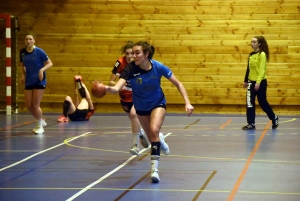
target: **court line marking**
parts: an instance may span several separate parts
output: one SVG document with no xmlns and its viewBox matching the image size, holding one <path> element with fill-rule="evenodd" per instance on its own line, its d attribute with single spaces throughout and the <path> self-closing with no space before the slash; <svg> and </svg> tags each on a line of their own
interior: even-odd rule
<svg viewBox="0 0 300 201">
<path fill-rule="evenodd" d="M 190 158 L 208 160 L 215 160 L 234 161 L 245 161 L 248 159 L 244 158 L 233 158 L 223 157 L 203 156 L 182 155 L 168 155 L 168 157 L 186 158 Z M 67 143 L 69 142 L 64 142 L 66 145 L 82 149 L 90 150 L 94 150 L 106 152 L 123 153 L 128 154 L 128 151 L 122 151 L 106 149 L 95 148 L 82 146 L 78 146 L 73 144 Z M 300 164 L 300 161 L 290 161 L 274 160 L 256 159 L 254 159 L 253 162 L 275 163 L 296 164 Z M 144 153 L 145 156 L 149 154 L 150 153 Z M 174 135 L 172 133 L 172 136 L 168 136 L 171 137 Z M 86 137 L 88 137 L 87 135 Z"/>
<path fill-rule="evenodd" d="M 217 172 L 218 171 L 213 171 L 206 181 L 199 190 L 192 200 L 192 201 L 196 201 L 198 199 L 202 192 L 204 192 L 204 191 L 206 187 L 210 181 L 214 176 Z"/>
<path fill-rule="evenodd" d="M 116 168 L 111 171 L 100 178 L 94 182 L 82 189 L 78 192 L 68 199 L 65 201 L 71 201 L 76 198 L 82 194 L 86 191 L 90 189 L 97 184 L 101 182 L 105 179 L 119 170 L 124 167 L 131 161 L 136 157 L 137 157 L 137 155 L 133 155 L 120 165 Z M 139 152 L 142 153 L 148 149 L 149 148 L 144 148 L 144 149 Z M 166 133 L 168 134 L 164 135 L 165 138 L 173 133 Z"/>
<path fill-rule="evenodd" d="M 226 126 L 232 122 L 232 119 L 229 119 L 228 121 L 220 126 L 220 129 L 224 129 Z"/>
<path fill-rule="evenodd" d="M 135 191 L 145 191 L 170 192 L 197 192 L 200 190 L 198 189 L 181 189 L 183 188 L 177 189 L 160 189 L 162 188 L 156 189 L 149 189 L 136 188 L 132 189 L 124 188 L 91 188 L 88 190 L 98 190 L 109 191 L 107 190 L 114 191 L 124 191 L 128 190 Z M 266 191 L 248 191 L 242 190 L 244 191 L 239 191 L 239 193 L 244 194 L 260 194 L 279 195 L 300 195 L 300 192 L 292 192 Z M 83 188 L 79 188 L 73 187 L 75 188 L 68 188 L 52 187 L 48 188 L 49 187 L 45 188 L 0 188 L 0 190 L 79 190 Z M 213 193 L 228 193 L 231 191 L 229 190 L 201 190 L 202 192 Z"/>
<path fill-rule="evenodd" d="M 151 171 L 148 172 L 142 177 L 132 185 L 127 189 L 129 190 L 126 190 L 122 193 L 116 198 L 115 197 L 114 201 L 118 201 L 124 197 L 127 193 L 131 192 L 131 190 L 135 188 L 139 183 L 140 185 L 140 181 L 141 182 L 147 177 L 150 175 Z"/>
<path fill-rule="evenodd" d="M 257 142 L 256 142 L 255 146 L 249 156 L 239 177 L 234 185 L 233 189 L 232 189 L 230 194 L 227 200 L 228 201 L 232 201 L 237 193 L 240 186 L 249 168 L 251 163 L 253 160 L 255 154 L 264 138 L 272 122 L 273 121 L 269 121 L 267 125 L 265 126 L 264 130 L 261 135 Z"/>
<path fill-rule="evenodd" d="M 28 125 L 32 123 L 35 123 L 36 121 L 37 120 L 33 120 L 29 121 L 25 121 L 17 124 L 15 124 L 8 126 L 4 127 L 0 127 L 0 131 L 3 131 L 10 130 L 14 128 L 22 127 L 26 125 Z"/>
<path fill-rule="evenodd" d="M 200 121 L 202 119 L 197 119 L 196 121 L 184 127 L 183 129 L 186 129 Z"/>
<path fill-rule="evenodd" d="M 197 121 L 187 127 L 193 125 L 193 128 L 189 128 L 189 130 L 194 131 L 192 130 L 199 130 L 199 128 L 196 128 L 194 129 L 194 127 L 203 127 L 205 128 L 200 128 L 202 130 L 213 130 L 218 128 L 212 127 L 213 126 L 218 126 L 221 124 L 209 124 L 201 125 L 197 124 L 196 125 Z M 175 131 L 186 130 L 186 128 L 173 128 L 176 127 L 181 127 L 185 125 L 181 125 L 175 124 L 177 125 L 165 125 L 161 128 L 165 128 L 169 130 L 167 131 Z M 111 129 L 111 128 L 115 129 L 115 127 L 96 127 L 92 128 L 89 128 L 89 130 L 95 130 L 99 131 L 100 130 Z M 69 129 L 65 131 L 66 133 L 71 132 L 75 132 L 72 130 L 86 130 L 86 128 L 67 128 Z M 294 119 L 291 119 L 283 121 L 279 121 L 280 124 L 284 123 L 288 123 L 297 120 L 297 118 L 292 118 Z M 47 131 L 56 131 L 61 129 L 59 128 L 49 128 L 51 127 L 47 128 Z M 241 130 L 241 128 L 223 128 L 226 130 Z M 16 132 L 23 131 L 28 131 L 28 129 L 15 129 L 14 131 Z M 280 127 L 281 130 L 286 130 L 297 129 L 299 128 L 282 128 Z M 243 124 L 230 124 L 229 127 L 236 126 L 245 125 Z M 120 128 L 131 129 L 131 127 L 117 127 Z M 259 125 L 264 124 L 266 123 L 256 123 L 256 125 Z M 117 132 L 113 133 L 112 131 L 112 134 L 122 133 L 121 132 Z M 108 132 L 104 133 L 102 134 L 105 135 L 108 133 Z M 126 131 L 125 131 L 124 133 L 130 133 Z M 259 128 L 256 128 L 256 130 L 259 130 Z"/>
<path fill-rule="evenodd" d="M 65 145 L 65 143 L 61 143 L 57 145 L 56 145 L 44 150 L 34 154 L 21 160 L 10 165 L 0 169 L 0 172 L 12 167 L 13 167 L 34 157 L 41 154 L 56 148 L 60 146 Z M 68 139 L 69 143 L 70 142 L 74 140 L 84 136 L 90 133 L 91 132 L 87 132 L 87 133 L 82 134 L 78 136 L 71 138 Z"/>
</svg>

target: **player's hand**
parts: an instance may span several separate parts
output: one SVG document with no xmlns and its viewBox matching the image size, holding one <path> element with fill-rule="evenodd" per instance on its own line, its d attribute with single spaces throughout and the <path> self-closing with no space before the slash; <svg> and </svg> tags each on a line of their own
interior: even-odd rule
<svg viewBox="0 0 300 201">
<path fill-rule="evenodd" d="M 94 80 L 93 83 L 98 83 L 98 84 L 103 82 L 100 80 Z"/>
<path fill-rule="evenodd" d="M 260 84 L 255 84 L 255 86 L 254 90 L 257 91 L 259 90 L 260 86 Z"/>
<path fill-rule="evenodd" d="M 247 82 L 244 82 L 243 84 L 243 88 L 247 88 Z"/>
<path fill-rule="evenodd" d="M 187 104 L 185 107 L 185 108 L 187 112 L 189 117 L 193 112 L 194 108 L 191 104 Z"/>
<path fill-rule="evenodd" d="M 44 71 L 41 69 L 40 69 L 39 73 L 38 77 L 39 75 L 39 79 L 41 82 L 44 78 L 44 74 L 43 76 Z"/>
</svg>

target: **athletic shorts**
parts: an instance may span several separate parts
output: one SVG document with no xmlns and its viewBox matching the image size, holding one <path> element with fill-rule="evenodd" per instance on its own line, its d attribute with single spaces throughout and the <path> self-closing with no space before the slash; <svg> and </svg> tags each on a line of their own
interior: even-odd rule
<svg viewBox="0 0 300 201">
<path fill-rule="evenodd" d="M 41 85 L 37 84 L 35 85 L 29 86 L 25 86 L 25 90 L 29 90 L 40 89 L 46 89 L 46 85 Z"/>
<path fill-rule="evenodd" d="M 136 113 L 141 116 L 147 116 L 151 115 L 152 110 L 155 110 L 153 109 L 161 107 L 165 109 L 166 109 L 166 104 L 160 104 L 156 106 L 150 110 L 146 111 L 144 111 L 136 110 Z"/>
<path fill-rule="evenodd" d="M 69 119 L 72 121 L 86 121 L 87 113 L 88 113 L 88 109 L 82 109 L 84 110 L 76 109 L 74 113 L 73 111 L 73 113 L 68 115 Z"/>
<path fill-rule="evenodd" d="M 126 113 L 130 113 L 131 109 L 133 106 L 133 102 L 128 102 L 120 101 L 121 103 L 121 105 L 123 109 Z"/>
</svg>

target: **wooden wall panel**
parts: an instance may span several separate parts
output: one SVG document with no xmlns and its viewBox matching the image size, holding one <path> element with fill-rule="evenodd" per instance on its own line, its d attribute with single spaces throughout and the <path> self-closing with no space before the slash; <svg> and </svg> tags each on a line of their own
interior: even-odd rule
<svg viewBox="0 0 300 201">
<path fill-rule="evenodd" d="M 69 87 L 73 85 L 73 76 L 79 74 L 83 76 L 86 85 L 90 87 L 93 80 L 99 79 L 108 84 L 112 68 L 117 58 L 121 56 L 118 52 L 121 46 L 128 40 L 147 40 L 157 48 L 154 58 L 170 67 L 174 73 L 182 82 L 186 88 L 194 105 L 199 108 L 194 111 L 204 113 L 210 112 L 223 113 L 244 113 L 245 91 L 242 86 L 245 73 L 248 54 L 252 51 L 250 45 L 251 38 L 256 35 L 262 35 L 267 38 L 270 50 L 270 61 L 267 67 L 268 85 L 268 101 L 283 114 L 286 107 L 286 114 L 299 114 L 300 96 L 300 19 L 300 0 L 273 1 L 269 0 L 261 1 L 231 0 L 227 1 L 195 0 L 154 0 L 150 1 L 138 0 L 112 0 L 108 1 L 88 0 L 71 0 L 65 1 L 47 0 L 39 1 L 31 0 L 25 1 L 15 0 L 6 2 L 0 1 L 0 13 L 9 13 L 18 17 L 21 30 L 18 35 L 17 44 L 18 49 L 24 46 L 24 34 L 29 31 L 36 34 L 36 45 L 44 49 L 52 60 L 54 65 L 47 73 L 48 84 L 42 104 L 46 111 L 61 111 L 61 103 L 66 95 L 74 91 Z M 177 91 L 171 83 L 164 78 L 161 82 L 172 112 L 182 111 L 182 99 Z M 121 107 L 116 107 L 119 101 L 117 95 L 109 94 L 101 99 L 94 99 L 101 112 L 123 112 Z M 20 109 L 24 110 L 24 100 L 22 86 L 18 91 L 18 97 L 20 104 Z M 103 104 L 113 107 L 102 108 Z"/>
</svg>

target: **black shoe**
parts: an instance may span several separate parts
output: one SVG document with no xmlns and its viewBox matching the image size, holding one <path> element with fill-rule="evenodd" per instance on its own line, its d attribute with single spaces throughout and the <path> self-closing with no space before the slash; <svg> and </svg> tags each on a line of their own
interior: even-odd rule
<svg viewBox="0 0 300 201">
<path fill-rule="evenodd" d="M 256 129 L 254 124 L 249 124 L 247 125 L 242 127 L 243 130 L 255 130 Z"/>
<path fill-rule="evenodd" d="M 272 121 L 272 129 L 276 129 L 277 128 L 279 124 L 279 120 L 278 116 L 275 115 L 275 117 Z"/>
</svg>

